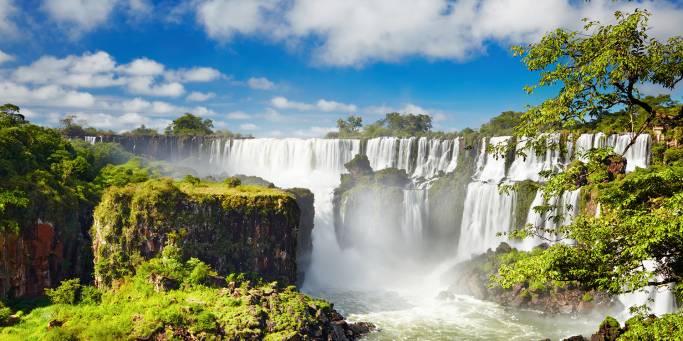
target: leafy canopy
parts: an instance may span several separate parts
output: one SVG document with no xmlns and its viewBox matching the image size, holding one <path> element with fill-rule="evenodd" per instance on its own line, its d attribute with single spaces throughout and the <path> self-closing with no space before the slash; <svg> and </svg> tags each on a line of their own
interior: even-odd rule
<svg viewBox="0 0 683 341">
<path fill-rule="evenodd" d="M 516 136 L 536 136 L 540 132 L 548 133 L 574 129 L 587 121 L 601 117 L 613 110 L 638 107 L 647 114 L 642 125 L 636 129 L 637 134 L 643 132 L 659 113 L 644 100 L 640 87 L 653 84 L 671 90 L 683 79 L 683 37 L 675 36 L 662 43 L 648 35 L 649 12 L 637 9 L 632 13 L 615 12 L 617 23 L 613 25 L 602 25 L 596 21 L 586 21 L 583 32 L 570 31 L 559 29 L 544 36 L 540 42 L 531 44 L 525 47 L 517 46 L 513 48 L 515 54 L 522 57 L 529 70 L 541 72 L 538 84 L 526 87 L 526 92 L 531 93 L 540 87 L 560 86 L 559 93 L 536 106 L 530 107 L 515 130 Z M 672 118 L 677 119 L 683 116 L 683 108 Z"/>
<path fill-rule="evenodd" d="M 166 134 L 177 135 L 208 135 L 212 134 L 213 122 L 209 119 L 203 119 L 200 117 L 190 113 L 186 113 L 173 121 L 166 129 Z"/>
</svg>

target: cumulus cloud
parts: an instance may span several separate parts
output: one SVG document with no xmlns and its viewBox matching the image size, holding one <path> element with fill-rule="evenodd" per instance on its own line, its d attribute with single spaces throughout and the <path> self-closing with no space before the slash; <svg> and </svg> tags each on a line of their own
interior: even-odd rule
<svg viewBox="0 0 683 341">
<path fill-rule="evenodd" d="M 0 0 L 0 41 L 4 37 L 10 37 L 14 36 L 17 32 L 16 27 L 12 19 L 12 18 L 16 11 L 16 8 L 11 0 Z"/>
<path fill-rule="evenodd" d="M 2 81 L 0 84 L 0 93 L 5 101 L 19 105 L 41 105 L 54 107 L 71 108 L 86 108 L 93 107 L 96 101 L 94 96 L 90 93 L 64 89 L 63 87 L 56 85 L 48 85 L 32 88 L 9 81 Z"/>
<path fill-rule="evenodd" d="M 295 130 L 294 133 L 295 136 L 304 138 L 315 137 L 322 137 L 328 133 L 333 132 L 337 130 L 337 128 L 333 127 L 324 127 L 314 126 L 307 129 L 299 130 Z"/>
<path fill-rule="evenodd" d="M 179 97 L 185 93 L 184 87 L 181 83 L 175 82 L 157 84 L 152 77 L 137 77 L 130 80 L 128 84 L 128 89 L 131 93 L 143 95 L 166 97 Z"/>
<path fill-rule="evenodd" d="M 42 7 L 49 16 L 58 23 L 66 24 L 72 26 L 78 31 L 88 31 L 107 21 L 118 1 L 112 0 L 44 0 Z"/>
<path fill-rule="evenodd" d="M 174 80 L 182 82 L 209 82 L 217 79 L 223 76 L 220 71 L 216 69 L 208 67 L 195 67 L 188 69 L 182 69 L 175 71 L 170 72 L 166 74 L 166 78 L 170 80 Z"/>
<path fill-rule="evenodd" d="M 241 130 L 245 130 L 250 131 L 257 130 L 259 127 L 257 125 L 250 123 L 245 123 L 247 124 L 242 124 L 239 126 Z"/>
<path fill-rule="evenodd" d="M 134 60 L 128 64 L 121 66 L 121 70 L 125 73 L 134 76 L 154 76 L 162 74 L 166 67 L 162 64 L 153 60 L 146 58 L 139 58 Z"/>
<path fill-rule="evenodd" d="M 318 110 L 326 112 L 353 112 L 357 110 L 356 106 L 352 104 L 348 104 L 322 99 L 313 104 L 301 102 L 291 101 L 286 98 L 281 96 L 278 96 L 271 99 L 271 105 L 279 109 L 291 109 L 308 111 L 309 110 Z"/>
<path fill-rule="evenodd" d="M 100 129 L 110 129 L 118 132 L 129 131 L 143 125 L 149 128 L 162 129 L 169 125 L 171 121 L 167 119 L 159 118 L 152 118 L 136 113 L 126 113 L 121 115 L 98 112 L 74 112 L 73 114 L 78 121 L 82 121 L 86 123 L 86 125 Z"/>
<path fill-rule="evenodd" d="M 197 10 L 197 20 L 204 28 L 207 34 L 211 37 L 222 40 L 230 39 L 236 33 L 248 34 L 257 32 L 263 29 L 266 22 L 266 12 L 273 9 L 277 5 L 277 1 L 271 0 L 207 0 L 199 3 Z"/>
<path fill-rule="evenodd" d="M 21 83 L 44 84 L 57 84 L 70 87 L 96 88 L 118 86 L 124 86 L 131 93 L 141 95 L 172 97 L 177 97 L 186 93 L 183 83 L 198 82 L 208 82 L 219 78 L 223 75 L 218 70 L 208 67 L 196 67 L 174 70 L 167 70 L 163 64 L 147 58 L 138 58 L 126 64 L 118 64 L 111 55 L 102 51 L 92 53 L 85 53 L 79 56 L 73 54 L 63 58 L 51 56 L 44 56 L 30 64 L 16 68 L 12 73 L 12 80 Z M 187 100 L 200 101 L 212 98 L 211 94 L 203 94 L 197 92 L 190 96 Z"/>
<path fill-rule="evenodd" d="M 269 90 L 274 88 L 275 87 L 275 83 L 264 77 L 253 77 L 248 79 L 247 83 L 250 88 L 260 90 Z"/>
<path fill-rule="evenodd" d="M 0 64 L 11 61 L 15 59 L 14 56 L 11 55 L 6 53 L 1 50 L 0 51 Z"/>
<path fill-rule="evenodd" d="M 211 92 L 206 93 L 194 91 L 193 90 L 186 98 L 187 101 L 202 102 L 208 100 L 214 97 L 215 97 L 215 93 Z"/>
<path fill-rule="evenodd" d="M 276 110 L 272 108 L 266 108 L 265 113 L 261 116 L 265 119 L 271 122 L 282 122 L 286 120 L 285 116 Z"/>
<path fill-rule="evenodd" d="M 558 27 L 578 29 L 582 26 L 580 19 L 586 17 L 607 22 L 613 21 L 613 14 L 615 10 L 630 11 L 637 7 L 648 9 L 653 15 L 650 22 L 653 34 L 659 38 L 681 33 L 683 29 L 683 8 L 669 1 L 621 1 L 599 0 L 589 2 L 565 0 L 461 0 L 457 1 L 441 0 L 408 1 L 384 0 L 367 1 L 362 0 L 279 0 L 209 0 L 198 3 L 197 19 L 210 37 L 222 41 L 231 40 L 236 34 L 259 35 L 284 42 L 288 45 L 302 45 L 313 52 L 313 59 L 319 63 L 336 66 L 357 66 L 376 61 L 396 61 L 413 56 L 462 61 L 484 52 L 489 41 L 506 46 L 512 43 L 524 43 L 534 41 L 547 32 Z"/>
<path fill-rule="evenodd" d="M 80 56 L 71 55 L 61 59 L 51 56 L 43 56 L 29 65 L 16 68 L 12 75 L 14 80 L 21 83 L 46 84 L 58 84 L 73 87 L 85 87 L 89 88 L 106 87 L 123 84 L 124 80 L 117 77 L 114 73 L 115 67 L 115 62 L 111 56 L 105 52 L 98 52 L 94 53 L 86 53 Z"/>
<path fill-rule="evenodd" d="M 227 118 L 233 120 L 243 120 L 250 119 L 251 117 L 251 115 L 241 111 L 233 111 L 235 112 L 231 112 L 226 115 Z"/>
</svg>

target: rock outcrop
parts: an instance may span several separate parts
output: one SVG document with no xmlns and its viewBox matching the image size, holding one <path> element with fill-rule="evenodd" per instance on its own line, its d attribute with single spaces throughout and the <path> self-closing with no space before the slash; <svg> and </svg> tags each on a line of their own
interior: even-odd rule
<svg viewBox="0 0 683 341">
<path fill-rule="evenodd" d="M 554 284 L 550 283 L 525 283 L 516 285 L 507 290 L 491 282 L 491 276 L 496 276 L 499 265 L 503 262 L 512 260 L 518 255 L 523 258 L 523 253 L 512 248 L 506 243 L 501 243 L 495 251 L 491 250 L 468 261 L 458 264 L 449 274 L 454 280 L 447 291 L 441 293 L 441 297 L 445 299 L 457 294 L 471 295 L 479 299 L 491 301 L 507 306 L 523 309 L 531 309 L 553 314 L 583 314 L 596 311 L 605 312 L 615 309 L 621 309 L 619 301 L 606 293 L 584 289 L 577 283 Z"/>
<path fill-rule="evenodd" d="M 85 234 L 81 232 L 77 223 L 73 226 L 75 231 L 58 224 L 39 222 L 32 225 L 22 227 L 18 233 L 7 232 L 0 234 L 0 298 L 23 298 L 41 296 L 45 288 L 54 287 L 63 279 L 70 277 L 87 277 L 88 270 L 92 268 L 90 260 L 89 243 Z"/>
<path fill-rule="evenodd" d="M 123 273 L 130 272 L 138 261 L 157 256 L 170 238 L 180 246 L 184 258 L 195 257 L 209 264 L 221 275 L 238 272 L 257 274 L 266 280 L 290 284 L 297 283 L 297 242 L 300 230 L 310 230 L 310 225 L 301 226 L 302 214 L 299 205 L 311 205 L 304 210 L 313 214 L 312 196 L 295 195 L 278 189 L 253 186 L 231 187 L 225 184 L 204 182 L 197 184 L 162 179 L 107 190 L 95 212 L 92 231 L 96 281 L 98 285 L 108 285 Z"/>
</svg>

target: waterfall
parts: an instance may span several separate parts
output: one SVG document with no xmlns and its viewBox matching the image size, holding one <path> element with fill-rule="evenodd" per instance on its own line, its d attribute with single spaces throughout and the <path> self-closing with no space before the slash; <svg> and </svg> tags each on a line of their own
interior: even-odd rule
<svg viewBox="0 0 683 341">
<path fill-rule="evenodd" d="M 509 181 L 521 181 L 528 180 L 539 181 L 544 180 L 539 176 L 539 172 L 546 170 L 553 170 L 560 171 L 563 165 L 561 158 L 560 147 L 559 149 L 560 137 L 558 133 L 547 137 L 548 141 L 548 147 L 544 151 L 539 153 L 531 148 L 527 147 L 528 138 L 524 138 L 519 141 L 516 147 L 516 151 L 525 153 L 526 157 L 517 156 L 510 167 L 508 174 Z"/>
<path fill-rule="evenodd" d="M 403 217 L 401 225 L 401 228 L 404 238 L 417 243 L 421 240 L 424 227 L 424 221 L 428 214 L 428 207 L 427 190 L 423 189 L 407 189 L 403 191 Z"/>
<path fill-rule="evenodd" d="M 526 223 L 538 228 L 549 229 L 556 230 L 558 227 L 570 224 L 579 212 L 579 199 L 580 189 L 563 192 L 560 197 L 555 196 L 550 198 L 546 203 L 544 199 L 542 191 L 538 190 L 532 202 L 526 219 Z M 542 243 L 555 242 L 562 240 L 564 242 L 571 243 L 571 241 L 563 239 L 563 236 L 553 235 L 547 233 L 542 238 L 538 237 L 534 238 L 527 238 L 522 241 L 515 243 L 519 248 L 529 251 L 534 247 Z M 550 210 L 542 213 L 535 211 L 534 207 L 543 205 L 546 204 L 552 206 Z"/>
<path fill-rule="evenodd" d="M 379 138 L 374 138 L 367 141 L 367 147 L 366 154 L 370 162 L 371 167 L 375 170 L 378 170 L 387 168 L 396 167 L 397 159 L 397 154 L 396 144 L 399 139 L 392 137 L 377 137 Z"/>
<path fill-rule="evenodd" d="M 84 139 L 87 143 L 92 144 L 94 145 L 97 141 L 97 137 L 95 136 L 85 136 Z"/>
<path fill-rule="evenodd" d="M 633 171 L 637 168 L 645 168 L 649 166 L 649 150 L 651 142 L 651 136 L 648 134 L 642 134 L 637 137 L 633 145 L 628 149 L 624 155 L 628 162 L 627 161 L 626 171 L 629 172 Z M 633 134 L 625 134 L 617 136 L 614 148 L 615 152 L 619 154 L 623 154 L 626 147 L 633 137 Z"/>
<path fill-rule="evenodd" d="M 417 281 L 431 270 L 418 260 L 421 252 L 430 252 L 426 242 L 430 232 L 429 187 L 442 172 L 449 173 L 456 170 L 459 161 L 472 157 L 462 146 L 462 138 L 447 139 L 379 137 L 368 140 L 364 150 L 374 170 L 394 167 L 404 170 L 414 179 L 414 184 L 402 188 L 376 185 L 373 190 L 352 192 L 339 203 L 341 231 L 335 231 L 332 194 L 340 182 L 340 175 L 346 172 L 344 165 L 362 150 L 360 139 L 232 139 L 210 138 L 191 140 L 176 140 L 171 147 L 181 156 L 192 153 L 189 163 L 200 175 L 230 175 L 241 174 L 259 176 L 281 187 L 305 187 L 313 191 L 315 196 L 315 221 L 312 262 L 306 274 L 306 282 L 330 287 L 341 286 L 345 288 L 394 287 L 409 281 Z M 497 184 L 539 179 L 538 171 L 563 167 L 570 160 L 563 160 L 557 147 L 538 153 L 527 151 L 527 158 L 504 159 L 487 152 L 487 146 L 511 143 L 511 136 L 482 138 L 473 169 L 465 170 L 464 174 L 475 174 L 463 191 L 462 214 L 459 239 L 437 241 L 457 246 L 453 251 L 454 258 L 461 261 L 495 246 L 508 238 L 496 234 L 507 232 L 515 223 L 516 192 L 501 193 Z M 549 201 L 555 208 L 542 216 L 531 209 L 526 212 L 526 222 L 547 228 L 568 224 L 578 212 L 579 191 L 566 191 L 560 196 Z M 582 135 L 567 144 L 568 155 L 581 159 L 580 154 L 593 148 L 609 146 L 622 151 L 631 135 L 625 134 L 608 136 L 599 133 Z M 651 137 L 643 134 L 625 154 L 628 161 L 627 172 L 648 165 Z M 670 308 L 666 294 L 650 291 L 662 312 Z M 519 151 L 526 146 L 527 140 L 521 139 L 515 147 Z M 530 240 L 523 248 L 528 249 L 538 244 L 540 240 Z M 543 203 L 538 193 L 531 207 Z M 559 135 L 549 137 L 551 143 L 559 143 Z M 343 248 L 341 238 L 346 239 L 349 244 Z M 551 218 L 558 215 L 564 216 L 557 222 Z"/>
<path fill-rule="evenodd" d="M 399 150 L 397 168 L 404 170 L 408 173 L 410 172 L 410 165 L 412 149 L 412 145 L 416 139 L 414 136 L 410 138 L 404 138 L 400 140 L 399 146 Z"/>
<path fill-rule="evenodd" d="M 507 239 L 496 235 L 499 233 L 508 232 L 509 227 L 513 226 L 515 197 L 514 192 L 506 193 L 500 193 L 498 185 L 480 182 L 473 182 L 468 185 L 464 206 L 464 212 L 462 220 L 460 239 L 458 245 L 456 259 L 467 260 L 471 255 L 484 252 L 489 248 L 497 246 L 501 242 Z"/>
<path fill-rule="evenodd" d="M 480 181 L 499 183 L 505 176 L 505 158 L 494 153 L 489 153 L 487 150 L 487 145 L 496 146 L 502 145 L 506 145 L 509 141 L 511 137 L 509 136 L 503 136 L 499 137 L 494 137 L 490 138 L 487 144 L 485 137 L 482 141 L 481 149 L 477 163 L 477 172 L 474 177 Z"/>
<path fill-rule="evenodd" d="M 584 162 L 588 161 L 584 154 L 592 148 L 600 148 L 609 147 L 613 148 L 615 153 L 619 154 L 623 154 L 626 147 L 630 142 L 633 137 L 633 133 L 619 134 L 614 134 L 607 136 L 601 132 L 594 134 L 583 134 L 577 139 L 576 146 L 576 153 L 575 158 Z M 626 172 L 634 171 L 637 168 L 645 168 L 649 166 L 650 158 L 650 148 L 652 141 L 650 134 L 642 134 L 637 137 L 635 142 L 626 152 L 624 156 L 627 160 Z"/>
</svg>

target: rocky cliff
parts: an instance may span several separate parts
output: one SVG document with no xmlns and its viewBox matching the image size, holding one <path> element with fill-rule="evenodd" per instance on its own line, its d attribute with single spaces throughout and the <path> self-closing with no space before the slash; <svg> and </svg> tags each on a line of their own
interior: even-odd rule
<svg viewBox="0 0 683 341">
<path fill-rule="evenodd" d="M 6 231 L 0 234 L 0 298 L 23 298 L 43 295 L 44 288 L 54 287 L 63 279 L 73 277 L 79 277 L 87 281 L 92 269 L 90 242 L 86 231 L 90 221 L 89 215 L 92 211 L 86 209 L 84 213 L 80 213 L 76 207 L 69 214 L 58 209 L 52 214 L 45 215 L 45 221 L 38 219 L 33 223 L 29 221 L 22 223 L 18 232 Z M 65 198 L 64 202 L 68 207 L 69 198 Z"/>
<path fill-rule="evenodd" d="M 475 257 L 470 260 L 456 265 L 446 276 L 451 279 L 451 286 L 439 295 L 444 299 L 448 299 L 453 295 L 470 295 L 479 299 L 491 301 L 515 308 L 537 310 L 553 314 L 569 314 L 598 312 L 602 314 L 623 309 L 620 303 L 611 295 L 593 290 L 586 290 L 578 283 L 538 283 L 529 281 L 506 290 L 492 280 L 498 273 L 498 269 L 501 265 L 509 264 L 527 256 L 527 252 L 519 251 L 502 242 L 497 248 Z M 531 252 L 539 252 L 538 248 Z"/>
<path fill-rule="evenodd" d="M 92 232 L 96 283 L 107 285 L 127 272 L 143 259 L 149 259 L 157 255 L 170 238 L 181 246 L 184 258 L 196 257 L 212 266 L 221 275 L 238 272 L 255 273 L 269 281 L 275 280 L 284 283 L 297 283 L 296 253 L 300 230 L 310 230 L 302 221 L 300 205 L 311 205 L 305 208 L 305 212 L 313 212 L 312 197 L 298 200 L 296 195 L 278 189 L 253 186 L 231 187 L 227 184 L 175 182 L 168 178 L 107 190 L 95 211 Z"/>
</svg>

